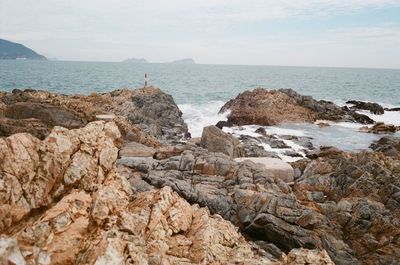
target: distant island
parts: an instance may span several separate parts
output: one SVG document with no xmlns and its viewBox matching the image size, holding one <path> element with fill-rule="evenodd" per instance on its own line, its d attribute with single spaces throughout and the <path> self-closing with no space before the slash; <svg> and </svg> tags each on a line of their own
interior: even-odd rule
<svg viewBox="0 0 400 265">
<path fill-rule="evenodd" d="M 41 55 L 21 44 L 17 43 L 16 43 L 2 39 L 0 39 L 0 60 L 27 60 L 25 59 L 34 60 L 47 60 L 46 56 Z"/>
<path fill-rule="evenodd" d="M 173 64 L 196 64 L 194 60 L 190 58 L 184 58 L 186 59 L 177 60 L 170 62 Z"/>
<path fill-rule="evenodd" d="M 164 63 L 171 64 L 196 64 L 194 60 L 190 58 L 184 58 L 186 59 L 177 60 L 170 62 L 166 62 Z M 124 63 L 135 63 L 137 64 L 148 63 L 150 62 L 143 58 L 138 59 L 136 58 L 132 58 L 122 61 Z"/>
<path fill-rule="evenodd" d="M 147 60 L 143 58 L 139 59 L 135 58 L 132 58 L 122 61 L 124 63 L 148 63 L 148 61 Z"/>
</svg>

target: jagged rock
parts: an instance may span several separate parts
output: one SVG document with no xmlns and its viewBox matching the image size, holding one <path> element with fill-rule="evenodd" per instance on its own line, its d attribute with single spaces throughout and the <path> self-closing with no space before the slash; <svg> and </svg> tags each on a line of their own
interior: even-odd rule
<svg viewBox="0 0 400 265">
<path fill-rule="evenodd" d="M 379 141 L 374 141 L 370 146 L 371 149 L 380 152 L 384 153 L 385 155 L 392 156 L 398 156 L 400 152 L 400 138 L 398 137 L 389 136 L 385 136 L 378 140 Z"/>
<path fill-rule="evenodd" d="M 279 178 L 258 165 L 250 161 L 239 163 L 232 161 L 228 156 L 221 153 L 210 153 L 199 147 L 184 151 L 179 157 L 172 157 L 163 161 L 152 160 L 153 165 L 142 172 L 134 169 L 132 174 L 136 174 L 147 183 L 156 188 L 168 186 L 190 202 L 209 207 L 211 213 L 217 213 L 239 227 L 242 231 L 255 240 L 261 240 L 272 243 L 287 254 L 296 247 L 326 249 L 338 264 L 357 264 L 354 253 L 342 239 L 331 231 L 332 223 L 315 208 L 309 208 L 298 203 L 290 187 Z M 270 249 L 274 254 L 266 254 L 270 259 L 279 256 L 275 250 L 263 247 L 263 249 Z M 141 181 L 135 180 L 132 185 L 140 184 L 139 189 L 143 187 Z"/>
<path fill-rule="evenodd" d="M 316 113 L 319 120 L 345 121 L 362 123 L 363 124 L 371 124 L 375 122 L 366 115 L 360 114 L 346 107 L 340 107 L 332 102 L 323 100 L 316 100 L 309 96 L 303 96 L 299 94 L 295 91 L 291 89 L 281 89 L 277 91 L 279 91 L 286 94 L 295 100 L 299 105 L 304 107 Z"/>
<path fill-rule="evenodd" d="M 397 239 L 400 234 L 399 218 L 400 214 L 400 198 L 396 195 L 400 190 L 400 179 L 398 178 L 400 170 L 400 162 L 382 154 L 365 152 L 353 154 L 343 152 L 328 156 L 320 156 L 307 165 L 302 175 L 295 183 L 293 189 L 299 202 L 311 208 L 316 208 L 329 219 L 332 226 L 330 235 L 347 243 L 354 252 L 350 255 L 354 255 L 361 264 L 396 264 L 400 257 L 400 244 Z M 341 264 L 354 264 L 354 261 L 336 257 L 331 251 L 331 245 L 336 242 L 331 241 L 330 246 L 325 248 L 336 263 Z"/>
<path fill-rule="evenodd" d="M 29 90 L 21 91 L 14 91 L 14 93 L 4 93 L 0 95 L 1 109 L 1 119 L 5 118 L 24 121 L 26 119 L 36 118 L 46 125 L 49 134 L 53 126 L 62 126 L 68 128 L 78 128 L 83 126 L 89 122 L 97 119 L 96 116 L 105 114 L 112 115 L 117 119 L 124 124 L 120 129 L 124 137 L 127 133 L 128 138 L 137 137 L 137 132 L 139 128 L 143 130 L 147 133 L 163 141 L 178 141 L 188 132 L 187 127 L 182 118 L 182 114 L 170 95 L 163 93 L 159 88 L 147 87 L 133 90 L 125 89 L 116 90 L 110 93 L 96 94 L 95 93 L 88 96 L 80 95 L 69 96 L 42 91 Z M 3 136 L 7 136 L 16 131 L 6 130 L 0 128 L 0 132 L 3 132 Z M 129 120 L 122 122 L 120 116 Z M 0 125 L 8 123 L 5 121 L 1 121 Z M 36 127 L 29 127 L 31 131 Z M 124 134 L 124 129 L 127 129 Z M 42 135 L 37 133 L 35 135 Z"/>
<path fill-rule="evenodd" d="M 380 105 L 376 103 L 367 102 L 352 100 L 348 101 L 347 100 L 346 104 L 350 104 L 354 106 L 350 107 L 353 109 L 360 110 L 368 110 L 373 114 L 381 115 L 384 114 L 384 108 Z"/>
<path fill-rule="evenodd" d="M 235 147 L 240 143 L 237 139 L 231 135 L 224 132 L 216 126 L 208 126 L 203 129 L 200 145 L 202 147 L 209 150 L 211 152 L 220 152 L 234 158 Z"/>
<path fill-rule="evenodd" d="M 293 90 L 289 89 L 269 90 L 258 88 L 252 91 L 246 91 L 238 95 L 236 98 L 229 101 L 221 108 L 220 113 L 225 112 L 229 110 L 228 121 L 238 125 L 258 124 L 259 125 L 274 125 L 286 122 L 313 122 L 320 119 L 321 120 L 346 121 L 357 122 L 365 124 L 370 124 L 375 122 L 367 116 L 356 112 L 346 107 L 341 108 L 332 102 L 320 100 L 320 101 L 315 100 L 311 97 L 300 95 Z"/>
<path fill-rule="evenodd" d="M 262 145 L 262 142 L 266 142 L 267 141 L 263 138 L 265 137 L 259 138 L 257 138 L 245 135 L 241 135 L 239 138 L 240 142 L 240 144 L 235 147 L 235 157 L 268 157 L 279 158 L 279 157 L 276 153 L 266 151 Z"/>
<path fill-rule="evenodd" d="M 228 121 L 238 125 L 256 124 L 263 125 L 275 125 L 284 122 L 310 122 L 315 120 L 315 116 L 313 112 L 305 108 L 300 106 L 291 98 L 285 94 L 275 91 L 268 91 L 260 88 L 252 91 L 246 91 L 240 94 L 236 98 L 229 101 L 221 108 L 220 112 L 230 111 L 228 117 Z"/>
<path fill-rule="evenodd" d="M 115 145 L 121 136 L 114 122 L 97 121 L 89 124 L 82 129 L 72 130 L 56 127 L 43 142 L 28 134 L 17 134 L 0 140 L 0 170 L 1 174 L 0 205 L 1 220 L 0 255 L 3 263 L 24 264 L 213 264 L 239 263 L 262 264 L 272 264 L 271 260 L 259 254 L 262 250 L 256 245 L 248 242 L 231 223 L 195 204 L 191 205 L 168 187 L 134 194 L 127 180 L 116 171 L 117 149 Z M 275 264 L 284 264 L 287 256 L 283 255 Z M 223 173 L 224 168 L 215 168 L 219 173 Z M 181 162 L 181 169 L 189 168 Z"/>
<path fill-rule="evenodd" d="M 64 193 L 72 186 L 78 185 L 85 190 L 93 190 L 104 177 L 112 168 L 112 163 L 116 160 L 118 150 L 115 145 L 120 136 L 117 126 L 113 123 L 94 122 L 79 130 L 70 130 L 60 127 L 55 127 L 52 132 L 43 142 L 26 133 L 16 134 L 0 140 L 0 172 L 3 185 L 0 191 L 0 231 L 6 229 L 26 216 L 33 210 L 49 205 Z"/>
<path fill-rule="evenodd" d="M 395 126 L 391 124 L 384 124 L 383 122 L 379 122 L 377 123 L 371 127 L 361 127 L 359 130 L 359 131 L 369 133 L 379 134 L 394 133 L 399 130 L 400 130 L 400 128 Z"/>
</svg>

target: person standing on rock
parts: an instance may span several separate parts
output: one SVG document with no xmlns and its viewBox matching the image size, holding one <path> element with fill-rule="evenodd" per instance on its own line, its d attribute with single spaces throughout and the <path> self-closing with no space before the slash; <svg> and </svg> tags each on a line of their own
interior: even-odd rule
<svg viewBox="0 0 400 265">
<path fill-rule="evenodd" d="M 147 87 L 148 83 L 148 78 L 147 73 L 145 73 L 144 80 L 144 87 Z"/>
</svg>

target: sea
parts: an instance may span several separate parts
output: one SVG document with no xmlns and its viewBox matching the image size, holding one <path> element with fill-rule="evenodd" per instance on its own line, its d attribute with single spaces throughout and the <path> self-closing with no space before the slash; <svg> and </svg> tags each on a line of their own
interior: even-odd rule
<svg viewBox="0 0 400 265">
<path fill-rule="evenodd" d="M 160 88 L 172 96 L 179 107 L 193 137 L 201 136 L 203 127 L 226 119 L 228 113 L 218 114 L 219 110 L 224 103 L 244 91 L 261 87 L 270 89 L 291 88 L 301 94 L 332 101 L 339 105 L 344 105 L 347 100 L 361 100 L 379 103 L 386 107 L 400 107 L 400 69 L 379 69 L 311 67 L 230 65 L 182 64 L 138 64 L 114 62 L 38 61 L 0 60 L 0 91 L 31 88 L 66 94 L 85 94 L 107 92 L 120 88 L 133 88 L 143 87 L 144 74 L 147 73 L 150 85 Z M 383 136 L 357 132 L 362 125 L 350 123 L 331 123 L 330 127 L 320 128 L 315 124 L 284 124 L 279 126 L 265 127 L 268 133 L 278 135 L 294 135 L 311 138 L 314 146 L 335 146 L 347 151 L 351 151 L 367 149 L 371 142 Z M 387 112 L 383 115 L 375 115 L 362 111 L 375 120 L 400 126 L 400 112 Z M 252 125 L 225 129 L 238 136 L 243 134 L 251 136 L 259 126 Z M 293 143 L 287 142 L 293 149 L 300 148 Z M 281 155 L 284 160 L 293 160 L 292 158 Z"/>
</svg>

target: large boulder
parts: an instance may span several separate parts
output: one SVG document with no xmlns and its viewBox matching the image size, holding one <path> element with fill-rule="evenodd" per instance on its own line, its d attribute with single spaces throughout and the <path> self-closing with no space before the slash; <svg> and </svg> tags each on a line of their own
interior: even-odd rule
<svg viewBox="0 0 400 265">
<path fill-rule="evenodd" d="M 204 127 L 201 139 L 200 146 L 212 152 L 220 152 L 229 156 L 233 158 L 235 154 L 235 147 L 240 143 L 237 139 L 231 135 L 222 131 L 222 130 L 215 126 L 211 125 L 212 126 Z"/>
<path fill-rule="evenodd" d="M 285 162 L 278 158 L 260 157 L 244 157 L 242 158 L 236 158 L 235 161 L 240 162 L 246 161 L 250 161 L 260 165 L 260 166 L 268 172 L 269 172 L 273 175 L 278 177 L 287 183 L 292 183 L 294 180 L 294 171 L 291 165 L 290 164 Z"/>
<path fill-rule="evenodd" d="M 284 93 L 277 91 L 270 91 L 261 88 L 251 91 L 246 91 L 238 95 L 236 98 L 229 101 L 221 108 L 220 112 L 230 111 L 227 121 L 239 125 L 255 124 L 264 125 L 273 125 L 285 122 L 310 122 L 316 120 L 316 115 L 308 109 L 298 105 L 293 99 Z"/>
<path fill-rule="evenodd" d="M 367 116 L 356 112 L 346 107 L 342 108 L 329 101 L 320 100 L 318 101 L 308 96 L 303 96 L 290 89 L 269 90 L 258 88 L 252 91 L 246 91 L 238 95 L 236 98 L 229 101 L 221 108 L 220 113 L 230 111 L 228 118 L 228 122 L 240 125 L 256 124 L 269 126 L 289 122 L 313 122 L 319 119 L 337 121 L 346 121 L 357 122 L 365 124 L 370 124 L 375 122 Z"/>
</svg>

